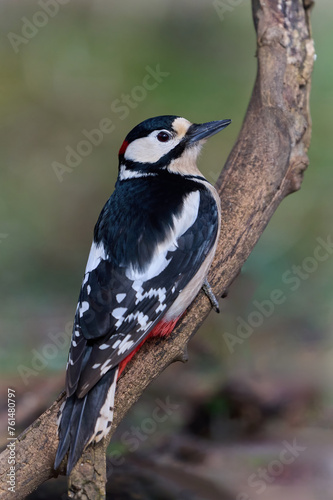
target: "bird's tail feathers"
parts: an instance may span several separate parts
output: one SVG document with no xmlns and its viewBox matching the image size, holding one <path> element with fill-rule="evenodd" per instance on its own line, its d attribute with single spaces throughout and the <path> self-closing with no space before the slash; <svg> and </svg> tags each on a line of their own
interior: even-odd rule
<svg viewBox="0 0 333 500">
<path fill-rule="evenodd" d="M 118 366 L 105 374 L 99 381 L 83 398 L 79 398 L 74 394 L 68 398 L 59 413 L 59 443 L 54 466 L 55 470 L 59 467 L 68 450 L 67 473 L 68 476 L 82 454 L 86 446 L 93 441 L 97 442 L 107 435 L 113 420 L 113 410 L 118 371 Z"/>
</svg>

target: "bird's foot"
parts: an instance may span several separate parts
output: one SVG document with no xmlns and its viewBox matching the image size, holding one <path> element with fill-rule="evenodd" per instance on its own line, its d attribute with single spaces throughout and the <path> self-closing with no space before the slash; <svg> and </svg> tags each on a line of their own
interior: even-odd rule
<svg viewBox="0 0 333 500">
<path fill-rule="evenodd" d="M 206 295 L 209 299 L 214 310 L 218 313 L 220 313 L 219 304 L 217 299 L 214 294 L 210 285 L 207 279 L 206 278 L 202 287 L 203 290 Z"/>
</svg>

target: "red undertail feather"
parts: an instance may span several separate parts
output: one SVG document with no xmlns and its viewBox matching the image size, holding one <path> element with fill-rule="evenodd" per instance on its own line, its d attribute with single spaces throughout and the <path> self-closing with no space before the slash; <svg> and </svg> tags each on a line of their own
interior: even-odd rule
<svg viewBox="0 0 333 500">
<path fill-rule="evenodd" d="M 147 339 L 150 338 L 159 336 L 164 337 L 168 335 L 172 332 L 176 325 L 180 317 L 168 322 L 162 320 L 156 325 L 144 340 L 119 364 L 118 379 L 121 374 L 130 360 L 132 359 L 135 354 L 142 346 Z"/>
<path fill-rule="evenodd" d="M 180 318 L 181 317 L 178 317 L 172 321 L 166 322 L 162 320 L 154 327 L 150 333 L 147 338 L 155 337 L 157 336 L 161 336 L 163 337 L 168 335 L 172 332 L 176 325 L 176 324 Z"/>
</svg>

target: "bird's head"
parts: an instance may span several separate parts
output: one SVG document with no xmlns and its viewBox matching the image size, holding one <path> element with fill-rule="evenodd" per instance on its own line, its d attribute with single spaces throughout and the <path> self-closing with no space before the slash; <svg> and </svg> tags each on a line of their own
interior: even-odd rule
<svg viewBox="0 0 333 500">
<path fill-rule="evenodd" d="M 162 168 L 182 175 L 193 174 L 196 167 L 196 160 L 202 146 L 206 139 L 220 131 L 230 124 L 231 120 L 214 121 L 201 124 L 194 124 L 179 116 L 167 115 L 145 120 L 134 128 L 126 137 L 119 151 L 120 179 L 125 179 L 155 174 Z"/>
</svg>

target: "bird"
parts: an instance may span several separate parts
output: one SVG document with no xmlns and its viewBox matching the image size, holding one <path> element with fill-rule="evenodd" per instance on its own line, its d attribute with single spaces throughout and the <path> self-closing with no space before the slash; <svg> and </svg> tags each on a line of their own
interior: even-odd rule
<svg viewBox="0 0 333 500">
<path fill-rule="evenodd" d="M 66 371 L 66 398 L 58 413 L 58 432 L 59 442 L 54 465 L 56 471 L 68 452 L 66 473 L 69 475 L 85 449 L 91 442 L 98 442 L 107 435 L 112 424 L 117 381 L 128 363 L 148 338 L 168 336 L 202 287 L 218 312 L 218 303 L 206 278 L 215 253 L 220 230 L 220 201 L 217 191 L 197 168 L 197 158 L 206 139 L 227 127 L 232 120 L 220 120 L 197 124 L 177 115 L 164 115 L 144 120 L 128 133 L 119 150 L 119 169 L 114 191 L 104 206 L 95 225 L 93 240 L 84 274 L 75 315 Z"/>
</svg>

